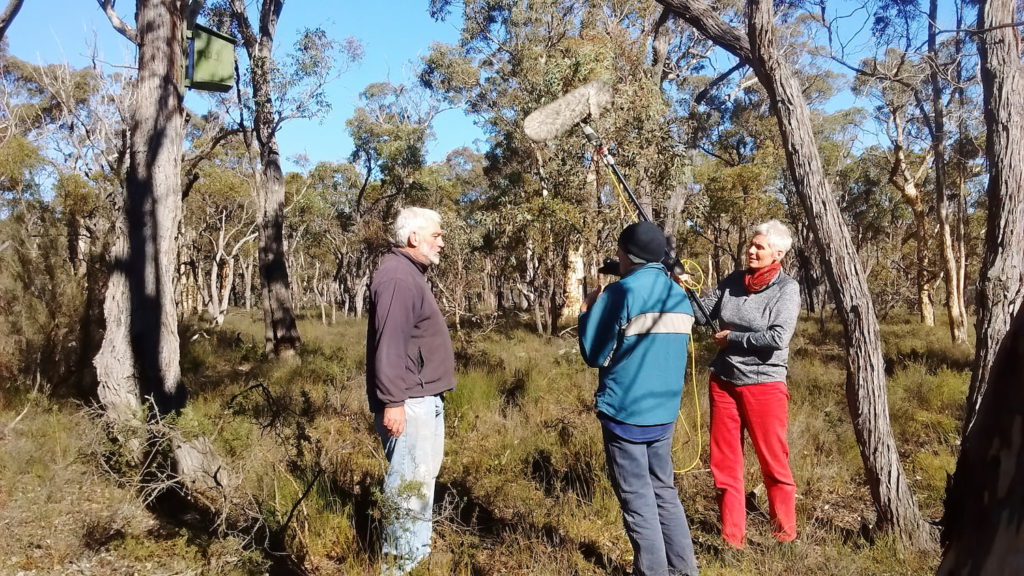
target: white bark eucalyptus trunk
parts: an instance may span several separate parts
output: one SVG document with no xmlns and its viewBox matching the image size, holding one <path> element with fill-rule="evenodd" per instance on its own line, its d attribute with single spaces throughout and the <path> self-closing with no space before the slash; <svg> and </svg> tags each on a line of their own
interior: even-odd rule
<svg viewBox="0 0 1024 576">
<path fill-rule="evenodd" d="M 892 533 L 908 547 L 927 548 L 934 546 L 934 539 L 919 510 L 900 462 L 889 419 L 884 368 L 879 327 L 864 273 L 844 220 L 824 172 L 814 136 L 810 112 L 797 77 L 776 46 L 772 0 L 748 0 L 748 24 L 746 38 L 730 26 L 703 0 L 659 0 L 708 38 L 750 66 L 767 92 L 780 129 L 790 175 L 820 253 L 837 312 L 841 319 L 848 351 L 846 388 L 847 398 L 862 459 L 878 518 L 878 528 Z"/>
<path fill-rule="evenodd" d="M 980 3 L 978 28 L 983 31 L 980 36 L 981 78 L 984 94 L 984 112 L 987 130 L 986 146 L 989 171 L 987 190 L 988 205 L 986 247 L 981 268 L 981 281 L 978 295 L 977 344 L 972 377 L 967 400 L 964 430 L 969 430 L 988 387 L 993 381 L 989 373 L 1001 341 L 1024 298 L 1024 99 L 1024 63 L 1021 59 L 1022 39 L 1014 23 L 1015 0 L 987 0 Z"/>
<path fill-rule="evenodd" d="M 935 325 L 933 293 L 934 282 L 930 272 L 931 264 L 932 236 L 929 232 L 930 227 L 927 210 L 917 184 L 923 178 L 927 163 L 922 163 L 916 171 L 909 166 L 905 145 L 904 117 L 900 110 L 891 110 L 893 128 L 890 136 L 893 146 L 893 158 L 889 181 L 900 193 L 910 208 L 914 218 L 916 245 L 916 276 L 919 314 L 922 323 L 930 327 Z"/>
<path fill-rule="evenodd" d="M 954 245 L 947 198 L 947 184 L 945 110 L 939 71 L 938 10 L 938 0 L 929 0 L 928 53 L 931 60 L 929 79 L 932 96 L 932 146 L 934 161 L 935 205 L 938 222 L 938 236 L 947 302 L 946 303 L 949 326 L 952 342 L 960 344 L 967 342 L 967 317 L 963 294 L 957 281 L 957 256 Z"/>
</svg>

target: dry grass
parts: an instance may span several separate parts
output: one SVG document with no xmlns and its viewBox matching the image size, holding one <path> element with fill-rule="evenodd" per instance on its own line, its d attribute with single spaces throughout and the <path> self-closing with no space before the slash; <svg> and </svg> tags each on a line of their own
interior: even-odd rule
<svg viewBox="0 0 1024 576">
<path fill-rule="evenodd" d="M 261 569 L 264 562 L 231 539 L 202 541 L 174 527 L 160 523 L 140 502 L 136 494 L 99 473 L 97 446 L 103 446 L 102 436 L 94 423 L 73 407 L 53 405 L 40 396 L 23 399 L 33 403 L 24 417 L 0 443 L 0 531 L 3 535 L 3 551 L 0 556 L 0 575 L 57 575 L 214 574 L 218 575 L 249 574 Z M 7 423 L 21 411 L 0 410 L 0 423 Z"/>
<path fill-rule="evenodd" d="M 435 553 L 418 574 L 628 574 L 632 553 L 621 526 L 618 507 L 605 475 L 599 428 L 591 409 L 597 374 L 581 363 L 573 337 L 543 338 L 518 329 L 498 333 L 456 335 L 459 389 L 447 397 L 448 443 L 439 484 Z M 242 477 L 272 529 L 291 517 L 283 544 L 314 574 L 362 574 L 375 572 L 379 488 L 385 465 L 367 413 L 363 379 L 365 322 L 345 320 L 330 328 L 304 321 L 300 326 L 306 343 L 301 365 L 278 367 L 262 361 L 259 320 L 235 313 L 223 329 L 190 343 L 185 353 L 185 377 L 195 396 L 181 426 L 212 438 Z M 906 553 L 888 541 L 865 542 L 861 528 L 874 520 L 846 407 L 839 328 L 807 320 L 794 341 L 791 377 L 791 451 L 799 491 L 800 541 L 787 546 L 773 543 L 764 514 L 751 513 L 749 549 L 739 552 L 722 550 L 717 533 L 715 495 L 707 464 L 706 362 L 711 351 L 706 342 L 698 341 L 697 404 L 688 389 L 682 423 L 677 429 L 676 460 L 679 486 L 691 523 L 703 574 L 881 574 L 908 575 L 934 572 L 936 555 Z M 14 573 L 61 574 L 75 566 L 98 566 L 70 573 L 226 573 L 232 557 L 236 573 L 263 573 L 267 562 L 232 540 L 202 542 L 161 526 L 125 491 L 97 474 L 92 448 L 99 440 L 91 422 L 66 407 L 34 411 L 5 442 L 0 477 L 0 526 L 15 536 L 6 557 Z M 954 350 L 942 345 L 943 333 L 903 324 L 886 330 L 891 369 L 890 402 L 898 442 L 923 510 L 931 519 L 939 516 L 945 473 L 953 469 L 959 413 L 968 375 Z M 756 460 L 748 453 L 748 490 L 759 487 Z M 59 522 L 73 527 L 43 545 L 48 528 Z M 17 415 L 18 403 L 6 402 L 0 416 L 5 423 Z"/>
</svg>

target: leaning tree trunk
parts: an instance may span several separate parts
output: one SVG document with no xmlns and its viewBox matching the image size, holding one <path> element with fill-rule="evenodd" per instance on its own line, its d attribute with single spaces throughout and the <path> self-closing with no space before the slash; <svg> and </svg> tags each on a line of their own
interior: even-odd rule
<svg viewBox="0 0 1024 576">
<path fill-rule="evenodd" d="M 825 270 L 843 327 L 848 350 L 846 394 L 866 474 L 879 517 L 880 528 L 893 531 L 903 541 L 914 547 L 925 548 L 932 544 L 931 532 L 921 515 L 901 464 L 890 424 L 880 332 L 870 293 L 858 256 L 821 164 L 809 111 L 796 75 L 782 58 L 775 46 L 772 0 L 751 0 L 748 4 L 748 30 L 753 70 L 766 90 L 779 125 L 790 173 L 823 257 Z"/>
<path fill-rule="evenodd" d="M 903 543 L 916 548 L 929 548 L 933 541 L 929 528 L 922 517 L 901 465 L 890 425 L 886 394 L 886 383 L 879 327 L 860 261 L 823 169 L 814 136 L 810 113 L 797 77 L 776 48 L 774 33 L 774 11 L 770 0 L 749 0 L 747 39 L 721 19 L 710 6 L 700 0 L 658 0 L 679 13 L 681 17 L 710 39 L 744 61 L 752 68 L 767 92 L 780 129 L 789 171 L 820 253 L 837 312 L 842 320 L 848 350 L 846 391 L 854 428 L 878 518 L 879 528 L 894 533 Z"/>
<path fill-rule="evenodd" d="M 1021 96 L 1024 92 L 1024 66 L 1020 54 L 1020 36 L 1011 25 L 1014 20 L 1014 0 L 987 0 L 980 5 L 978 27 L 983 30 L 979 44 L 981 57 L 981 79 L 984 92 L 984 112 L 987 130 L 986 151 L 989 167 L 986 249 L 981 268 L 981 279 L 978 297 L 977 344 L 971 383 L 968 395 L 964 428 L 965 432 L 970 429 L 989 384 L 993 381 L 989 374 L 997 349 L 1024 297 L 1024 171 L 1024 107 L 1021 103 Z"/>
</svg>

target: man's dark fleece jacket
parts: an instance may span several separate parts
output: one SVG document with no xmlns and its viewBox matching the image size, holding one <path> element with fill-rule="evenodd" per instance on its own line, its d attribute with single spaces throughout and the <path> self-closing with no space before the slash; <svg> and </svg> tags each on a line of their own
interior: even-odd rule
<svg viewBox="0 0 1024 576">
<path fill-rule="evenodd" d="M 428 266 L 417 261 L 405 252 L 396 248 L 383 257 L 372 279 L 367 340 L 366 370 L 368 399 L 371 411 L 380 412 L 385 408 L 403 405 L 406 399 L 440 394 L 455 387 L 454 364 L 454 353 L 447 325 L 439 309 L 425 276 Z"/>
</svg>

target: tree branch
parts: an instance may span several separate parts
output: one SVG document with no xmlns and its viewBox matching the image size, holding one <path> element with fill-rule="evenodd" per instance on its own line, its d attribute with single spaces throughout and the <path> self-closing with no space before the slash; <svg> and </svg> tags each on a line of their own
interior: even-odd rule
<svg viewBox="0 0 1024 576">
<path fill-rule="evenodd" d="M 698 92 L 694 99 L 694 104 L 697 105 L 707 98 L 715 88 L 726 80 L 737 71 L 746 66 L 744 62 L 740 61 L 732 67 L 715 78 L 706 86 Z"/>
<path fill-rule="evenodd" d="M 718 13 L 702 0 L 657 0 L 658 3 L 670 9 L 704 36 L 746 63 L 750 62 L 752 57 L 749 42 L 743 34 L 720 17 Z"/>
<path fill-rule="evenodd" d="M 25 0 L 10 0 L 2 15 L 0 15 L 0 41 L 4 38 L 8 29 L 20 10 L 24 1 Z"/>
<path fill-rule="evenodd" d="M 240 133 L 241 129 L 233 129 L 221 126 L 204 148 L 190 156 L 185 162 L 183 166 L 183 172 L 186 176 L 186 181 L 182 188 L 182 200 L 186 199 L 197 182 L 199 178 L 198 167 L 204 160 L 208 159 L 211 155 L 222 142 L 229 137 Z"/>
<path fill-rule="evenodd" d="M 286 518 L 279 529 L 282 533 L 287 530 L 294 517 L 295 514 L 301 504 L 308 496 L 321 476 L 323 475 L 325 471 L 322 466 L 318 466 L 316 472 L 298 499 L 293 504 Z"/>
<path fill-rule="evenodd" d="M 28 411 L 32 403 L 28 403 L 25 407 L 21 413 L 11 422 L 10 422 L 0 434 L 0 440 L 5 439 L 13 430 L 18 423 L 24 416 Z"/>
<path fill-rule="evenodd" d="M 232 16 L 241 37 L 242 43 L 245 46 L 247 54 L 251 60 L 254 56 L 258 39 L 253 29 L 246 12 L 246 8 L 244 0 L 231 0 Z"/>
<path fill-rule="evenodd" d="M 672 15 L 672 11 L 664 7 L 655 25 L 652 37 L 652 60 L 651 67 L 652 77 L 659 85 L 665 80 L 666 76 L 665 64 L 667 60 L 671 38 L 671 32 L 669 25 Z"/>
<path fill-rule="evenodd" d="M 138 46 L 138 34 L 136 30 L 123 21 L 114 9 L 115 0 L 97 0 L 98 4 L 105 13 L 111 23 L 113 28 L 119 33 L 134 44 Z"/>
</svg>

